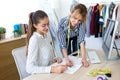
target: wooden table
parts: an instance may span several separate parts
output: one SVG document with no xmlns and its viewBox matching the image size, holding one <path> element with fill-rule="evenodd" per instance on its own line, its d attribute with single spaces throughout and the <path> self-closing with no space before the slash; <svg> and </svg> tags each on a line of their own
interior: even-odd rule
<svg viewBox="0 0 120 80">
<path fill-rule="evenodd" d="M 90 64 L 90 66 L 88 68 L 82 67 L 76 72 L 73 74 L 64 74 L 66 73 L 58 74 L 54 73 L 48 74 L 35 74 L 25 78 L 25 79 L 22 80 L 96 80 L 96 77 L 92 77 L 87 75 L 88 72 L 94 68 L 101 69 L 110 68 L 112 71 L 112 77 L 108 79 L 111 80 L 120 80 L 120 59 L 118 60 L 113 60 L 115 61 L 109 60 L 109 61 L 105 59 L 104 54 L 102 51 L 98 51 L 96 50 L 97 53 L 100 58 L 101 62 L 102 63 L 96 64 Z"/>
</svg>

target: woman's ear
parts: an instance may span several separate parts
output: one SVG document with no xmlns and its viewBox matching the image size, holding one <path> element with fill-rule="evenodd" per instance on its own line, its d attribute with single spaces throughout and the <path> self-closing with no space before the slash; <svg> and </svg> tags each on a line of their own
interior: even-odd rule
<svg viewBox="0 0 120 80">
<path fill-rule="evenodd" d="M 32 25 L 34 26 L 32 27 L 37 28 L 37 25 L 35 24 Z"/>
</svg>

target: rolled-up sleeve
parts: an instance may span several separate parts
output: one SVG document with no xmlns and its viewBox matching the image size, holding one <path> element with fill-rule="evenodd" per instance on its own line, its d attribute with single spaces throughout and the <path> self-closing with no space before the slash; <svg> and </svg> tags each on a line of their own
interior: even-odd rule
<svg viewBox="0 0 120 80">
<path fill-rule="evenodd" d="M 83 23 L 79 25 L 79 34 L 78 39 L 78 43 L 81 44 L 82 42 L 85 43 L 85 27 L 84 23 Z"/>
<path fill-rule="evenodd" d="M 61 49 L 65 48 L 66 50 L 66 32 L 64 28 L 66 26 L 64 25 L 60 22 L 58 26 L 58 38 L 60 43 L 60 47 Z"/>
</svg>

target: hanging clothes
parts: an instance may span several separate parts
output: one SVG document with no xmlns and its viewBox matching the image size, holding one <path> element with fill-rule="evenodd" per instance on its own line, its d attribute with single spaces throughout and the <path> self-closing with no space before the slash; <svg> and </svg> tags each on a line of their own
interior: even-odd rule
<svg viewBox="0 0 120 80">
<path fill-rule="evenodd" d="M 112 1 L 109 7 L 109 18 L 112 19 L 113 12 L 115 7 L 115 5 Z"/>
<path fill-rule="evenodd" d="M 116 10 L 118 6 L 116 3 L 114 10 L 113 11 L 112 20 L 116 20 L 117 16 L 116 14 Z"/>
<path fill-rule="evenodd" d="M 99 7 L 100 16 L 99 17 L 99 36 L 102 37 L 102 28 L 104 23 L 103 20 L 103 10 L 104 4 L 101 4 Z"/>
<path fill-rule="evenodd" d="M 99 29 L 99 15 L 100 17 L 99 9 L 97 9 L 95 13 L 96 14 L 95 17 L 94 28 L 95 38 L 98 37 Z"/>
<path fill-rule="evenodd" d="M 102 31 L 102 35 L 100 36 L 103 36 L 105 31 L 106 22 L 104 21 L 107 21 L 108 16 L 107 12 L 108 10 L 107 9 L 107 5 L 104 5 L 104 6 L 101 13 L 103 14 L 103 20 Z"/>
<path fill-rule="evenodd" d="M 94 29 L 95 17 L 97 8 L 99 5 L 100 4 L 96 4 L 93 8 L 92 18 L 90 28 L 90 34 L 93 35 L 94 35 Z"/>
<path fill-rule="evenodd" d="M 120 3 L 118 6 L 117 18 L 118 24 L 118 31 L 120 34 L 120 14 L 119 16 L 120 12 Z"/>
<path fill-rule="evenodd" d="M 105 5 L 107 6 L 104 6 L 103 11 L 103 17 L 104 23 L 102 29 L 102 36 L 104 36 L 106 27 L 107 21 L 107 20 L 109 16 L 108 11 L 109 13 L 109 5 Z"/>
<path fill-rule="evenodd" d="M 104 4 L 101 4 L 99 7 L 100 16 L 99 17 L 99 22 L 100 26 L 103 25 L 104 21 L 103 23 L 103 15 L 104 17 L 103 12 Z M 99 32 L 101 32 L 101 28 L 99 26 Z"/>
<path fill-rule="evenodd" d="M 90 37 L 90 27 L 92 15 L 92 12 L 93 10 L 91 5 L 88 10 L 87 18 L 86 27 L 86 33 L 87 37 Z"/>
<path fill-rule="evenodd" d="M 92 35 L 95 35 L 96 39 L 98 37 L 103 37 L 106 29 L 107 24 L 107 20 L 110 19 L 114 20 L 118 19 L 120 13 L 117 12 L 120 12 L 119 9 L 120 3 L 119 5 L 115 4 L 112 2 L 109 4 L 100 4 L 102 5 L 96 4 L 95 6 L 91 7 L 89 7 L 87 16 L 86 27 L 86 36 L 89 37 Z M 120 21 L 119 23 L 118 27 L 120 25 Z M 98 8 L 99 6 L 99 10 L 97 10 Z"/>
<path fill-rule="evenodd" d="M 104 23 L 103 27 L 105 28 L 106 27 L 106 23 L 109 16 L 108 11 L 109 13 L 109 5 L 105 6 L 104 5 L 103 12 L 104 17 L 103 15 Z"/>
</svg>

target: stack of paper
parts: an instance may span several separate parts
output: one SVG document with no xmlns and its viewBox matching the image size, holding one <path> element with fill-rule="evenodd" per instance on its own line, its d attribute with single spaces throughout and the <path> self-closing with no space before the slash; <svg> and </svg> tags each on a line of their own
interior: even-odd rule
<svg viewBox="0 0 120 80">
<path fill-rule="evenodd" d="M 74 56 L 72 56 L 70 54 L 69 59 L 73 62 L 73 66 L 72 67 L 68 67 L 68 68 L 64 73 L 72 74 L 78 70 L 82 65 L 81 60 L 82 59 Z M 66 61 L 63 57 L 63 62 L 58 64 L 59 63 L 55 63 L 50 66 L 54 66 L 64 64 L 65 66 L 66 62 Z"/>
</svg>

